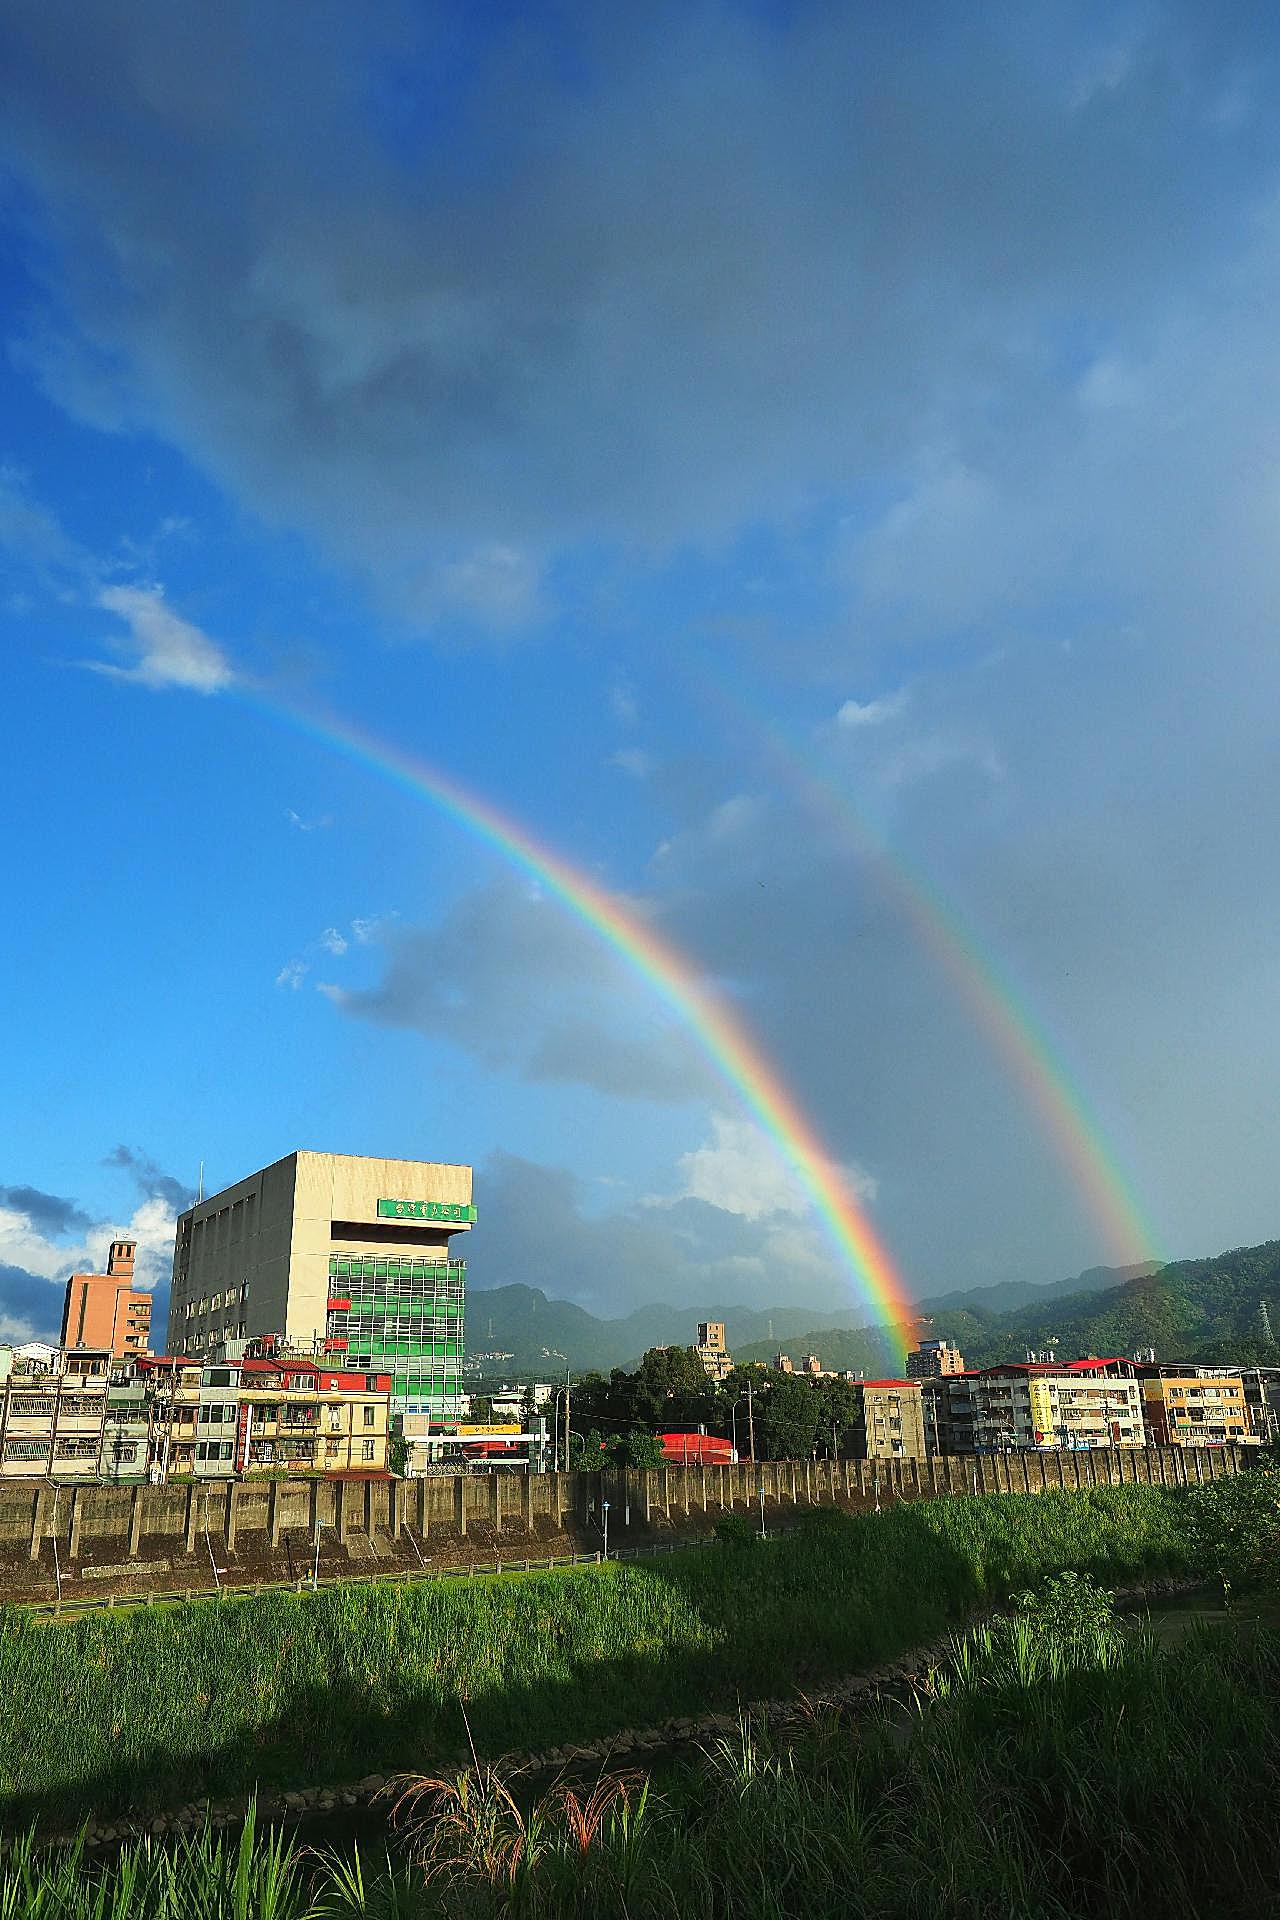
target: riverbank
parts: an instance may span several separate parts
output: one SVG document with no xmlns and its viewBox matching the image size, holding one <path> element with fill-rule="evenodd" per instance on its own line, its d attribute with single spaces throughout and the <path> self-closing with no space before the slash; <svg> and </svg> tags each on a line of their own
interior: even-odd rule
<svg viewBox="0 0 1280 1920">
<path fill-rule="evenodd" d="M 463 1700 L 479 1757 L 591 1743 L 633 1727 L 714 1712 L 865 1671 L 968 1620 L 979 1608 L 1067 1567 L 1115 1584 L 1192 1572 L 1181 1493 L 1132 1485 L 1064 1493 L 911 1501 L 876 1516 L 815 1510 L 811 1523 L 783 1541 L 703 1549 L 654 1562 L 505 1577 L 494 1581 L 262 1596 L 80 1621 L 50 1631 L 12 1615 L 0 1619 L 0 1804 L 7 1827 L 67 1827 L 88 1819 L 143 1822 L 208 1801 L 354 1782 L 406 1768 L 459 1767 L 467 1756 Z"/>
</svg>

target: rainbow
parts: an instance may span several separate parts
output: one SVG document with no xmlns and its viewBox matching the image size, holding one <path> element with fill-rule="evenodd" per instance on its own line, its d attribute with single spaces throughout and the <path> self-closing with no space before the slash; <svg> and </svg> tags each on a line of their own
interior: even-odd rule
<svg viewBox="0 0 1280 1920">
<path fill-rule="evenodd" d="M 1120 1265 L 1158 1259 L 1157 1241 L 1098 1122 L 1089 1113 L 1041 1025 L 956 910 L 936 886 L 877 835 L 830 773 L 812 771 L 813 747 L 795 745 L 774 718 L 749 709 L 740 692 L 703 673 L 700 683 L 766 743 L 774 763 L 812 811 L 827 819 L 873 873 L 924 949 L 933 955 L 1014 1079 L 1100 1235 L 1110 1259 Z"/>
<path fill-rule="evenodd" d="M 768 1134 L 785 1163 L 795 1171 L 841 1260 L 883 1330 L 900 1350 L 917 1313 L 889 1254 L 864 1213 L 846 1189 L 813 1126 L 740 1018 L 709 991 L 690 961 L 628 908 L 494 806 L 439 770 L 348 722 L 280 702 L 239 684 L 239 697 L 312 739 L 384 777 L 461 825 L 538 883 L 619 955 L 629 969 L 673 1010 L 725 1084 Z"/>
</svg>

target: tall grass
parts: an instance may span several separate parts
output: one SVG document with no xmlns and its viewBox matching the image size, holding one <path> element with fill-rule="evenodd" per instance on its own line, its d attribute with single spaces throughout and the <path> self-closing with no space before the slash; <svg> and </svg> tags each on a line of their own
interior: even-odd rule
<svg viewBox="0 0 1280 1920">
<path fill-rule="evenodd" d="M 176 1848 L 172 1861 L 143 1844 L 96 1874 L 75 1849 L 39 1862 L 22 1843 L 0 1852 L 0 1915 L 58 1915 L 61 1920 L 338 1920 L 338 1916 L 410 1920 L 872 1920 L 1133 1920 L 1156 1911 L 1192 1916 L 1275 1913 L 1274 1811 L 1280 1780 L 1280 1638 L 1267 1629 L 1206 1629 L 1171 1648 L 1095 1625 L 1062 1635 L 1035 1616 L 977 1629 L 959 1641 L 915 1713 L 856 1726 L 817 1716 L 801 1736 L 777 1747 L 748 1724 L 650 1791 L 633 1775 L 580 1793 L 558 1786 L 533 1799 L 500 1770 L 472 1764 L 456 1781 L 424 1779 L 413 1798 L 421 1826 L 395 1866 L 359 1855 L 313 1855 L 252 1835 L 239 1848 L 202 1838 Z"/>
<path fill-rule="evenodd" d="M 882 1660 L 972 1614 L 975 1606 L 1068 1566 L 1112 1580 L 1189 1566 L 1181 1495 L 1135 1486 L 1058 1494 L 912 1502 L 878 1515 L 840 1516 L 818 1509 L 811 1529 L 744 1551 L 700 1549 L 666 1559 L 465 1584 L 456 1581 L 213 1600 L 171 1612 L 100 1616 L 50 1628 L 10 1609 L 0 1621 L 0 1804 L 11 1827 L 38 1818 L 71 1824 L 90 1814 L 132 1813 L 258 1788 L 265 1791 L 447 1761 L 464 1744 L 459 1702 L 465 1699 L 480 1754 L 544 1748 L 808 1685 Z"/>
</svg>

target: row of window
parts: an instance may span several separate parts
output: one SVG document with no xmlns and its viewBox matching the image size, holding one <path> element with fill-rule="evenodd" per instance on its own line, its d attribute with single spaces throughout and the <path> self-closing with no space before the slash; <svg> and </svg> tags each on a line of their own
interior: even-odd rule
<svg viewBox="0 0 1280 1920">
<path fill-rule="evenodd" d="M 462 1299 L 465 1276 L 465 1262 L 365 1255 L 361 1256 L 329 1256 L 329 1277 L 347 1279 L 357 1284 L 382 1279 L 399 1279 L 411 1284 L 415 1291 L 422 1287 L 437 1289 L 446 1297 Z"/>
<path fill-rule="evenodd" d="M 460 1362 L 462 1355 L 461 1342 L 448 1339 L 425 1339 L 399 1332 L 396 1328 L 365 1322 L 348 1330 L 344 1335 L 348 1342 L 348 1359 L 354 1350 L 361 1355 L 382 1356 Z M 374 1358 L 358 1361 L 361 1366 L 375 1364 Z"/>
</svg>

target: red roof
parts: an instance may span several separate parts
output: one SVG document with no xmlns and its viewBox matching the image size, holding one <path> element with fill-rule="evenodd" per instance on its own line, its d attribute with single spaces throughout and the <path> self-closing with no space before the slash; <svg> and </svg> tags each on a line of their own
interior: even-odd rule
<svg viewBox="0 0 1280 1920">
<path fill-rule="evenodd" d="M 887 1378 L 885 1379 L 866 1380 L 855 1383 L 864 1387 L 873 1388 L 902 1388 L 917 1389 L 922 1385 L 921 1381 L 916 1379 L 907 1379 Z"/>
</svg>

